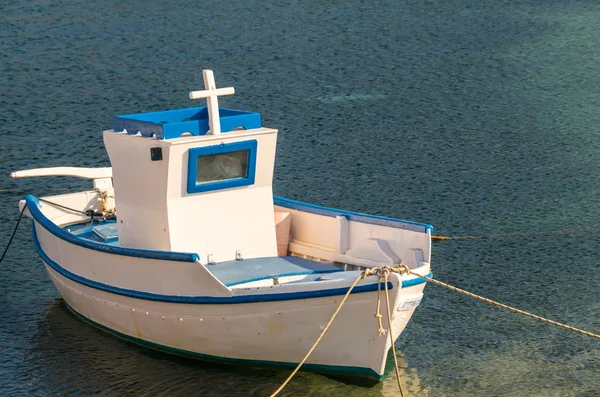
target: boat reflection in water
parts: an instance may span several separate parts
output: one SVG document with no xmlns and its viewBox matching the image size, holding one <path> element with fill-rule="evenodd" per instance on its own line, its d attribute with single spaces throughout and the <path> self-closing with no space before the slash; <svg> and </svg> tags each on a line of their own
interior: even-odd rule
<svg viewBox="0 0 600 397">
<path fill-rule="evenodd" d="M 37 329 L 23 358 L 25 363 L 22 372 L 27 379 L 28 389 L 23 385 L 23 390 L 28 392 L 62 396 L 113 395 L 189 396 L 197 394 L 199 389 L 210 390 L 202 394 L 217 396 L 231 394 L 232 382 L 239 393 L 247 390 L 249 394 L 258 384 L 271 391 L 285 372 L 280 370 L 215 364 L 199 360 L 180 358 L 138 346 L 121 340 L 79 321 L 62 300 L 58 300 L 48 308 L 48 312 L 38 324 Z"/>
<path fill-rule="evenodd" d="M 397 351 L 397 359 L 401 380 L 405 393 L 404 397 L 427 397 L 431 396 L 430 390 L 421 384 L 416 368 L 409 367 L 408 363 L 405 359 L 403 353 Z M 387 376 L 383 379 L 382 384 L 381 395 L 384 397 L 397 397 L 401 396 L 398 386 L 396 374 L 395 370 L 393 368 L 393 358 L 390 353 L 389 361 L 391 361 L 391 365 L 388 366 Z"/>
<path fill-rule="evenodd" d="M 230 396 L 233 390 L 240 395 L 269 395 L 290 372 L 275 368 L 222 365 L 196 360 L 181 358 L 120 341 L 116 338 L 81 322 L 72 314 L 62 300 L 57 300 L 48 307 L 46 315 L 38 323 L 29 348 L 24 350 L 23 359 L 21 391 L 32 394 L 69 396 L 114 395 L 191 396 L 202 390 L 204 396 Z M 289 385 L 286 391 L 308 396 L 322 396 L 325 391 L 330 396 L 381 396 L 390 397 L 399 395 L 391 356 L 389 356 L 384 380 L 370 388 L 345 382 L 337 382 L 328 377 L 311 373 L 299 373 L 296 380 Z M 398 359 L 402 381 L 409 396 L 428 396 L 427 391 L 421 385 L 415 369 L 409 367 L 400 352 Z"/>
</svg>

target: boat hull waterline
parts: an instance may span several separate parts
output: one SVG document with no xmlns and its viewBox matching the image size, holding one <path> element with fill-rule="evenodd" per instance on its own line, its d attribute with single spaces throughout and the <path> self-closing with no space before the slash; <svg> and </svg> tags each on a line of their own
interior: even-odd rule
<svg viewBox="0 0 600 397">
<path fill-rule="evenodd" d="M 106 258 L 93 259 L 97 256 L 109 256 L 115 263 L 124 258 L 119 255 L 113 255 L 85 248 L 85 257 L 81 257 L 81 248 L 57 236 L 45 227 L 48 220 L 41 218 L 33 199 L 27 199 L 34 221 L 34 242 L 52 281 L 70 309 L 81 318 L 97 327 L 129 341 L 151 348 L 183 356 L 224 363 L 266 366 L 295 367 L 304 356 L 322 331 L 353 280 L 347 279 L 342 287 L 339 281 L 326 290 L 257 294 L 249 288 L 246 294 L 217 298 L 210 296 L 187 296 L 141 292 L 122 286 L 105 284 L 71 271 L 67 267 L 78 269 L 78 273 L 94 274 L 94 269 L 86 273 L 86 264 L 103 263 L 110 266 Z M 357 286 L 318 347 L 302 369 L 322 373 L 380 379 L 384 374 L 387 353 L 391 346 L 387 335 L 379 336 L 377 320 L 374 316 L 378 294 L 376 278 L 371 277 Z M 419 278 L 402 279 L 399 275 L 392 274 L 388 283 L 394 335 L 394 341 L 404 329 L 421 299 L 425 283 Z M 385 314 L 386 304 L 382 298 L 381 312 Z M 152 259 L 134 258 L 139 261 L 151 263 Z M 180 266 L 182 262 L 172 261 L 171 266 Z M 384 315 L 383 327 L 389 329 Z M 62 267 L 60 260 L 69 265 Z"/>
</svg>

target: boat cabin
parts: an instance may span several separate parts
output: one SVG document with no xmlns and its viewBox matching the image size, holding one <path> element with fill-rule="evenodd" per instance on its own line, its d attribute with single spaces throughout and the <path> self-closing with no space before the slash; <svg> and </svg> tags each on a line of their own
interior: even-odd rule
<svg viewBox="0 0 600 397">
<path fill-rule="evenodd" d="M 207 106 L 158 112 L 115 116 L 113 129 L 104 131 L 104 141 L 112 166 L 112 175 L 117 207 L 119 212 L 117 225 L 120 246 L 142 249 L 198 253 L 202 264 L 238 259 L 277 256 L 277 251 L 272 184 L 277 134 L 277 130 L 262 127 L 260 114 L 219 108 L 218 97 L 235 93 L 233 88 L 216 88 L 212 71 L 204 70 L 205 90 L 190 93 L 190 99 L 207 98 Z"/>
</svg>

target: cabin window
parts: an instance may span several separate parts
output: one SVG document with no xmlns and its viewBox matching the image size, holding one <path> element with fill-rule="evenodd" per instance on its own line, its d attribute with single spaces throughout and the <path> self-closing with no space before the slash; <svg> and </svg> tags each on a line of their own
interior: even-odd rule
<svg viewBox="0 0 600 397">
<path fill-rule="evenodd" d="M 230 188 L 254 184 L 255 174 L 257 140 L 252 140 L 212 146 L 189 149 L 188 178 L 188 184 L 187 189 L 188 193 L 195 193 Z"/>
<path fill-rule="evenodd" d="M 238 151 L 219 154 L 206 155 L 197 157 L 196 179 L 196 183 L 204 183 L 237 178 L 246 178 L 248 174 L 248 169 L 249 150 Z"/>
</svg>

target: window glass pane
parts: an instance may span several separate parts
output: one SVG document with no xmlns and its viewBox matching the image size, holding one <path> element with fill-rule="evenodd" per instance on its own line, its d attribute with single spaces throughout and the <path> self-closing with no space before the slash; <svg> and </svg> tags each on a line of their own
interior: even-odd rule
<svg viewBox="0 0 600 397">
<path fill-rule="evenodd" d="M 243 150 L 239 151 L 218 154 L 199 156 L 197 159 L 196 183 L 204 183 L 239 178 L 244 178 L 248 177 L 248 166 L 249 150 Z"/>
</svg>

